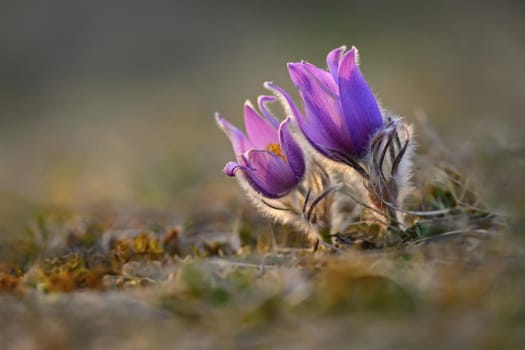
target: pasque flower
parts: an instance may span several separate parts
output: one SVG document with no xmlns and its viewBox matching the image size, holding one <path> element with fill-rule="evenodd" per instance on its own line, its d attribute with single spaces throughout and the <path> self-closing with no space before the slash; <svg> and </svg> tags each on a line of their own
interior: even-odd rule
<svg viewBox="0 0 525 350">
<path fill-rule="evenodd" d="M 236 157 L 236 161 L 228 162 L 223 171 L 229 176 L 236 176 L 241 172 L 244 180 L 257 192 L 268 198 L 280 198 L 289 193 L 301 180 L 305 172 L 305 160 L 301 149 L 294 139 L 290 131 L 291 120 L 290 116 L 280 123 L 270 112 L 266 107 L 265 104 L 274 100 L 274 96 L 261 96 L 258 100 L 259 108 L 263 115 L 262 117 L 248 101 L 244 107 L 244 119 L 246 130 L 245 134 L 218 114 L 216 116 L 216 121 L 231 141 Z"/>
<path fill-rule="evenodd" d="M 358 67 L 358 52 L 354 46 L 348 51 L 344 46 L 328 52 L 327 59 L 328 71 L 303 61 L 288 64 L 289 75 L 299 92 L 302 104 L 300 109 L 285 90 L 269 81 L 265 85 L 275 96 L 259 96 L 257 111 L 248 101 L 244 107 L 245 133 L 217 114 L 216 121 L 231 141 L 236 159 L 226 164 L 224 171 L 227 175 L 236 177 L 256 207 L 278 221 L 293 224 L 313 239 L 329 240 L 350 228 L 354 220 L 362 217 L 363 211 L 370 210 L 371 215 L 367 215 L 373 222 L 375 217 L 385 229 L 399 230 L 403 223 L 399 209 L 406 194 L 410 188 L 411 157 L 413 153 L 412 128 L 400 118 L 381 111 L 380 106 Z M 274 102 L 278 97 L 288 118 L 281 122 L 266 108 L 267 103 Z M 339 166 L 331 166 L 323 158 L 350 166 L 355 172 Z M 301 131 L 297 135 L 291 131 L 291 125 Z M 296 142 L 295 136 L 302 136 Z"/>
<path fill-rule="evenodd" d="M 280 88 L 270 83 L 266 86 L 285 98 L 295 117 L 299 126 L 309 143 L 323 155 L 333 160 L 353 164 L 362 159 L 367 155 L 371 137 L 383 126 L 383 118 L 379 105 L 358 66 L 358 53 L 355 47 L 347 51 L 344 46 L 331 51 L 327 56 L 328 71 L 319 68 L 307 62 L 288 63 L 289 74 L 293 82 L 298 89 L 303 103 L 303 112 L 299 111 L 289 96 Z"/>
</svg>

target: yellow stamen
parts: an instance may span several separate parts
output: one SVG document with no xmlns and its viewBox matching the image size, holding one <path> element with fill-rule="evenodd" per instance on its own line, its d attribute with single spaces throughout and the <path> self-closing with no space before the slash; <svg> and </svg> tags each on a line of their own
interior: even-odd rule
<svg viewBox="0 0 525 350">
<path fill-rule="evenodd" d="M 286 161 L 286 157 L 285 156 L 282 152 L 282 150 L 279 144 L 275 143 L 271 144 L 269 144 L 266 148 L 267 150 L 272 152 L 280 157 L 284 160 Z"/>
</svg>

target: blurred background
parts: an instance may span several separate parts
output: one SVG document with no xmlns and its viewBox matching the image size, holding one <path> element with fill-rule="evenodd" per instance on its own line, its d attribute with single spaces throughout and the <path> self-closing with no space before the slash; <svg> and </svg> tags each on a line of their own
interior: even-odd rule
<svg viewBox="0 0 525 350">
<path fill-rule="evenodd" d="M 269 79 L 287 88 L 292 87 L 286 72 L 286 62 L 304 59 L 324 67 L 326 52 L 343 44 L 360 48 L 362 70 L 384 107 L 413 121 L 423 114 L 447 147 L 451 161 L 472 177 L 492 207 L 520 218 L 525 209 L 523 197 L 525 166 L 524 119 L 525 103 L 525 3 L 521 1 L 332 1 L 76 1 L 3 1 L 0 6 L 0 210 L 3 223 L 34 205 L 79 208 L 103 203 L 141 208 L 182 208 L 187 199 L 239 195 L 235 181 L 222 175 L 222 165 L 233 157 L 229 143 L 213 122 L 213 113 L 219 111 L 235 123 L 241 123 L 243 102 L 265 92 L 261 84 Z"/>
</svg>

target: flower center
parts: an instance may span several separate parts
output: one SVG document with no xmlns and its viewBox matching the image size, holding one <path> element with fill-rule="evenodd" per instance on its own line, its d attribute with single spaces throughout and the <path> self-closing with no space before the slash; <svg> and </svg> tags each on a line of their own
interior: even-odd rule
<svg viewBox="0 0 525 350">
<path fill-rule="evenodd" d="M 273 144 L 269 144 L 266 148 L 269 152 L 270 151 L 280 157 L 284 160 L 286 161 L 287 160 L 281 149 L 280 145 L 276 143 L 271 143 Z"/>
</svg>

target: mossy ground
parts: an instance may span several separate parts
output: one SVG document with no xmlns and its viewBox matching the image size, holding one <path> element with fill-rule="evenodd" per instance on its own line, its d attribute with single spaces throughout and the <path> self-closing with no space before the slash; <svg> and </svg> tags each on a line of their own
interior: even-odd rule
<svg viewBox="0 0 525 350">
<path fill-rule="evenodd" d="M 356 233 L 374 229 L 366 226 L 353 228 L 336 250 L 316 249 L 300 234 L 285 226 L 272 225 L 243 203 L 224 203 L 224 208 L 197 212 L 182 224 L 172 224 L 168 215 L 150 212 L 127 215 L 109 210 L 100 210 L 84 215 L 46 210 L 35 218 L 22 235 L 2 242 L 0 272 L 0 314 L 3 320 L 0 335 L 0 348 L 28 349 L 111 348 L 117 349 L 150 348 L 283 348 L 287 349 L 330 348 L 388 349 L 393 348 L 459 348 L 484 349 L 519 348 L 525 339 L 525 267 L 521 245 L 505 231 L 504 219 L 484 207 L 475 193 L 457 172 L 443 168 L 436 180 L 421 184 L 408 202 L 411 210 L 438 213 L 431 216 L 408 214 L 409 227 L 402 232 L 403 242 L 380 250 L 362 240 L 352 240 Z"/>
</svg>

